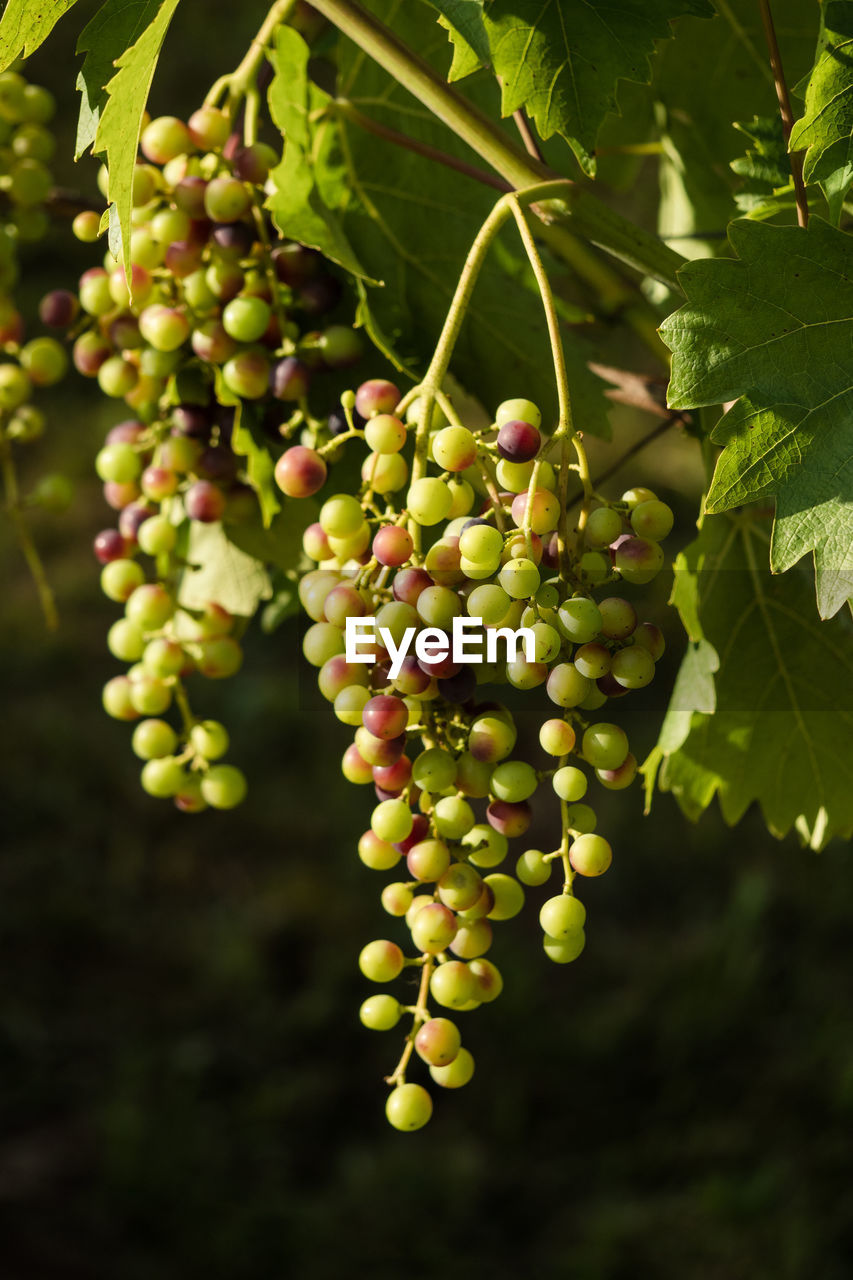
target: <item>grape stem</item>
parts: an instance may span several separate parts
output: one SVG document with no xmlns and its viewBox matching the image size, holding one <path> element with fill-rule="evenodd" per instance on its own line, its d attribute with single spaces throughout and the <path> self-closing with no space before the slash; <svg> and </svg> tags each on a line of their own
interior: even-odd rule
<svg viewBox="0 0 853 1280">
<path fill-rule="evenodd" d="M 405 1073 L 413 1051 L 415 1039 L 420 1026 L 430 1018 L 426 1002 L 429 992 L 430 981 L 435 961 L 432 955 L 425 953 L 417 963 L 422 963 L 420 984 L 416 1003 L 413 1010 L 413 1024 L 400 1058 L 393 1072 L 385 1078 L 389 1085 L 395 1086 L 405 1083 Z"/>
<path fill-rule="evenodd" d="M 766 38 L 786 145 L 786 151 L 794 123 L 794 118 L 787 83 L 785 77 L 770 4 L 770 0 L 758 0 Z M 804 228 L 808 225 L 809 213 L 808 200 L 804 182 L 802 152 L 788 152 L 789 165 L 793 181 L 799 226 Z"/>
<path fill-rule="evenodd" d="M 224 93 L 228 93 L 228 109 L 231 114 L 238 102 L 249 94 L 253 87 L 267 48 L 277 26 L 286 21 L 295 7 L 298 0 L 277 0 L 271 6 L 243 59 L 233 72 L 219 78 L 211 88 L 205 99 L 205 105 L 216 105 Z"/>
<path fill-rule="evenodd" d="M 46 626 L 52 632 L 58 628 L 59 620 L 53 592 L 48 581 L 45 569 L 27 523 L 21 504 L 17 473 L 11 446 L 8 440 L 0 433 L 0 455 L 7 512 L 14 527 L 21 551 L 26 561 L 37 591 Z"/>
</svg>

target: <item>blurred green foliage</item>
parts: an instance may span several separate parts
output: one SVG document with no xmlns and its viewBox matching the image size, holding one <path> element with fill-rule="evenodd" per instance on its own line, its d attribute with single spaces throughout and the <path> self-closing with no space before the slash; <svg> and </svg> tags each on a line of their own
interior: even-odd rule
<svg viewBox="0 0 853 1280">
<path fill-rule="evenodd" d="M 115 608 L 99 594 L 90 537 L 108 521 L 89 463 L 105 427 L 120 417 L 78 380 L 53 397 L 52 425 L 32 464 L 74 473 L 80 497 L 69 517 L 40 519 L 38 531 L 64 617 L 58 638 L 43 636 L 31 587 L 3 528 L 2 708 L 0 904 L 0 1272 L 5 1280 L 334 1280 L 343 1275 L 425 1280 L 528 1275 L 558 1280 L 848 1280 L 853 1252 L 851 942 L 853 889 L 844 849 L 836 844 L 819 858 L 768 838 L 755 814 L 732 832 L 713 813 L 692 829 L 667 797 L 641 822 L 639 790 L 609 797 L 602 821 L 616 852 L 612 873 L 587 887 L 588 949 L 576 965 L 556 968 L 542 956 L 534 910 L 499 931 L 493 954 L 507 981 L 500 1003 L 463 1018 L 463 1034 L 479 1065 L 471 1088 L 440 1096 L 432 1125 L 412 1136 L 385 1126 L 383 1077 L 397 1055 L 397 1036 L 364 1032 L 356 1018 L 364 990 L 354 959 L 364 941 L 397 928 L 377 904 L 382 877 L 363 868 L 354 853 L 370 800 L 342 780 L 337 763 L 347 738 L 313 688 L 293 622 L 267 640 L 253 630 L 239 679 L 205 689 L 205 713 L 223 715 L 252 786 L 242 811 L 187 817 L 139 792 L 127 728 L 101 714 L 100 687 L 116 669 L 103 644 Z M 186 111 L 250 36 L 261 5 L 232 10 L 186 4 L 170 37 L 155 88 L 155 109 Z M 32 69 L 62 91 L 61 148 L 68 155 L 74 114 L 70 47 L 62 27 Z M 658 685 L 620 706 L 641 749 L 651 745 L 675 666 L 675 654 Z M 87 260 L 57 235 L 30 266 L 29 291 L 65 283 Z M 677 440 L 637 460 L 630 480 L 655 484 L 683 468 L 686 446 Z M 688 535 L 691 505 L 681 497 L 680 517 Z"/>
</svg>

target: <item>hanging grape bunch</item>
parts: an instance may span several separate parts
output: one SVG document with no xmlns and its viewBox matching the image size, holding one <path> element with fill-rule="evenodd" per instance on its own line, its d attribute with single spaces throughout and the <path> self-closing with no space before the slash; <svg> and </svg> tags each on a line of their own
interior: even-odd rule
<svg viewBox="0 0 853 1280">
<path fill-rule="evenodd" d="M 21 500 L 14 458 L 15 450 L 41 439 L 46 427 L 45 414 L 33 401 L 37 389 L 54 385 L 64 377 L 69 363 L 65 348 L 53 336 L 39 335 L 27 339 L 25 320 L 15 301 L 14 290 L 18 280 L 20 247 L 44 238 L 50 222 L 45 208 L 53 183 L 49 165 L 56 144 L 48 125 L 55 111 L 55 101 L 47 89 L 28 82 L 18 70 L 0 74 L 0 349 L 4 358 L 0 364 L 0 449 L 3 457 L 7 508 L 14 521 L 21 545 L 31 564 L 38 564 L 24 517 L 27 504 L 53 511 L 64 511 L 71 499 L 71 484 L 64 475 L 53 473 L 43 475 L 26 498 Z M 50 588 L 39 571 L 37 579 L 47 624 L 55 626 L 56 616 Z M 45 326 L 53 327 L 53 314 L 42 309 L 39 317 Z M 74 300 L 67 294 L 68 322 L 73 318 Z"/>
<path fill-rule="evenodd" d="M 73 345 L 73 364 L 110 398 L 123 401 L 136 416 L 111 428 L 95 463 L 107 503 L 118 512 L 118 527 L 103 530 L 94 541 L 105 595 L 126 607 L 107 637 L 111 653 L 131 668 L 107 682 L 104 706 L 113 717 L 136 722 L 132 748 L 143 761 L 142 785 L 150 795 L 172 799 L 182 811 L 235 807 L 245 796 L 246 781 L 240 769 L 223 761 L 229 735 L 220 723 L 196 718 L 190 707 L 185 681 L 194 672 L 211 679 L 233 676 L 242 663 L 238 621 L 215 599 L 201 613 L 180 608 L 178 594 L 193 525 L 253 518 L 258 502 L 245 474 L 245 460 L 231 448 L 235 414 L 256 405 L 262 428 L 278 441 L 300 431 L 310 440 L 327 430 L 327 417 L 314 419 L 306 401 L 311 379 L 358 360 L 362 342 L 352 328 L 334 323 L 319 331 L 312 326 L 337 303 L 341 287 L 318 254 L 293 243 L 275 243 L 263 206 L 265 178 L 277 157 L 264 142 L 243 143 L 226 112 L 206 104 L 185 123 L 171 116 L 154 119 L 143 128 L 134 179 L 130 278 L 111 254 L 83 274 L 68 321 L 80 312 Z M 101 218 L 88 210 L 75 218 L 74 231 L 85 242 L 101 235 Z M 43 309 L 59 311 L 63 298 L 53 293 L 44 300 Z M 180 715 L 179 728 L 160 718 L 175 704 Z"/>
<path fill-rule="evenodd" d="M 413 967 L 421 972 L 414 1006 L 386 993 L 367 997 L 360 1018 L 369 1029 L 391 1030 L 406 1013 L 412 1020 L 401 1058 L 391 1075 L 386 1114 L 394 1128 L 418 1129 L 429 1120 L 433 1104 L 426 1088 L 406 1078 L 413 1052 L 424 1061 L 434 1082 L 451 1089 L 468 1083 L 475 1066 L 449 1013 L 465 1012 L 498 998 L 503 977 L 489 958 L 494 924 L 515 917 L 525 904 L 525 889 L 549 885 L 557 863 L 563 883 L 540 907 L 545 953 L 556 963 L 572 962 L 584 950 L 586 909 L 576 893 L 576 878 L 603 875 L 613 857 L 587 793 L 592 780 L 612 791 L 630 786 L 638 769 L 626 735 L 609 713 L 620 697 L 649 684 L 663 649 L 662 633 L 617 592 L 621 583 L 647 585 L 665 564 L 660 543 L 673 526 L 672 511 L 647 488 L 632 489 L 611 503 L 594 491 L 580 434 L 573 429 L 562 351 L 550 294 L 545 295 L 561 402 L 561 423 L 546 435 L 538 405 L 524 398 L 500 404 L 490 429 L 474 431 L 464 424 L 441 389 L 470 282 L 460 288 L 425 382 L 404 397 L 391 382 L 371 379 L 343 400 L 349 430 L 316 450 L 298 444 L 284 451 L 275 470 L 279 486 L 290 498 L 323 497 L 318 521 L 305 530 L 304 551 L 318 566 L 302 578 L 298 594 L 311 622 L 303 649 L 337 718 L 355 731 L 341 765 L 349 781 L 374 788 L 378 800 L 357 850 L 366 866 L 386 873 L 405 863 L 405 875 L 384 885 L 382 907 L 409 928 L 407 944 L 383 938 L 367 943 L 358 961 L 364 977 L 384 985 Z M 517 731 L 510 711 L 487 695 L 486 685 L 503 683 L 539 694 L 545 717 L 538 737 L 545 758 L 531 762 L 515 756 Z M 480 637 L 527 628 L 534 646 L 522 653 L 483 646 L 489 661 L 454 661 L 450 635 L 464 616 L 473 642 L 480 620 Z M 559 819 L 560 843 L 550 852 L 522 846 L 532 818 L 531 801 L 550 791 Z M 352 439 L 365 446 L 358 493 L 325 491 L 329 464 Z M 570 518 L 569 482 L 574 475 L 584 484 L 579 510 Z M 347 644 L 348 625 L 361 631 L 366 663 Z M 514 875 L 500 870 L 515 840 Z"/>
</svg>

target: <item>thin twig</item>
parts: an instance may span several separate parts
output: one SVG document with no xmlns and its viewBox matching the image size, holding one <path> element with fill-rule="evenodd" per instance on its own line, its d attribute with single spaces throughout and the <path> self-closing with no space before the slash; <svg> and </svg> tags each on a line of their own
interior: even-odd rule
<svg viewBox="0 0 853 1280">
<path fill-rule="evenodd" d="M 794 119 L 770 5 L 770 0 L 758 0 L 766 37 L 786 143 L 787 147 L 794 124 Z M 802 153 L 788 153 L 789 163 L 793 179 L 797 209 L 798 222 L 801 227 L 807 227 L 809 214 L 807 197 L 803 177 Z"/>
<path fill-rule="evenodd" d="M 337 113 L 366 131 L 389 142 L 463 174 L 482 184 L 506 193 L 512 189 L 510 184 L 498 175 L 491 173 L 395 129 L 382 124 L 361 112 L 347 100 L 338 98 L 334 101 L 333 108 Z"/>
</svg>

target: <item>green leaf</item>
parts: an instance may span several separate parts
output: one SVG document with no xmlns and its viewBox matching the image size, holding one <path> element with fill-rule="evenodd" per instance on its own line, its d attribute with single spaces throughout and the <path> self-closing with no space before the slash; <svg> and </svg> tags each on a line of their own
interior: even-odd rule
<svg viewBox="0 0 853 1280">
<path fill-rule="evenodd" d="M 711 18 L 715 12 L 708 0 L 598 0 L 594 5 L 585 0 L 492 0 L 484 15 L 493 71 L 502 78 L 502 111 L 505 116 L 522 107 L 532 116 L 543 139 L 558 132 L 570 144 L 584 170 L 592 176 L 596 168 L 594 152 L 597 133 L 607 113 L 617 110 L 616 85 L 620 79 L 649 82 L 656 40 L 672 37 L 671 21 L 683 15 Z"/>
<path fill-rule="evenodd" d="M 743 180 L 734 197 L 738 208 L 753 218 L 762 218 L 774 215 L 782 209 L 795 207 L 795 195 L 781 118 L 777 113 L 769 117 L 755 117 L 749 123 L 735 122 L 734 127 L 747 136 L 754 145 L 748 148 L 745 154 L 732 161 L 730 167 Z"/>
<path fill-rule="evenodd" d="M 805 94 L 805 115 L 794 124 L 789 143 L 791 152 L 806 149 L 803 175 L 806 182 L 819 182 L 826 197 L 832 222 L 839 224 L 846 195 L 853 182 L 853 6 L 846 0 L 825 0 L 821 7 L 822 22 L 815 63 Z"/>
<path fill-rule="evenodd" d="M 180 0 L 162 0 L 156 15 L 136 41 L 121 54 L 116 63 L 118 70 L 106 86 L 107 100 L 100 115 L 93 147 L 96 154 L 105 154 L 109 173 L 109 200 L 116 208 L 122 244 L 122 258 L 126 271 L 130 276 L 130 224 L 132 204 L 132 185 L 140 127 L 156 65 L 165 35 Z"/>
<path fill-rule="evenodd" d="M 101 114 L 107 101 L 106 83 L 113 76 L 116 60 L 135 42 L 156 16 L 161 0 L 107 0 L 81 32 L 77 45 L 77 53 L 86 55 L 77 80 L 77 87 L 81 94 L 81 101 L 76 140 L 75 159 L 79 158 L 94 142 Z"/>
<path fill-rule="evenodd" d="M 775 494 L 776 512 L 770 560 L 774 571 L 786 571 L 810 550 L 814 554 L 818 607 L 822 617 L 832 617 L 853 592 L 853 369 L 850 356 L 853 339 L 853 239 L 812 216 L 808 228 L 767 226 L 742 219 L 731 224 L 729 237 L 738 259 L 700 260 L 687 265 L 678 275 L 689 302 L 666 320 L 660 331 L 674 358 L 668 403 L 676 409 L 712 405 L 743 397 L 718 424 L 712 439 L 725 446 L 718 462 L 707 505 L 709 511 L 721 511 Z"/>
<path fill-rule="evenodd" d="M 225 536 L 236 546 L 259 561 L 291 572 L 302 564 L 303 568 L 311 567 L 302 550 L 302 540 L 305 529 L 319 517 L 319 504 L 310 499 L 301 499 L 297 501 L 286 501 L 269 526 L 264 526 L 258 521 L 252 522 L 226 523 L 224 527 Z"/>
<path fill-rule="evenodd" d="M 749 520 L 707 516 L 699 536 L 676 561 L 677 591 L 685 592 L 678 579 L 692 578 L 687 594 L 696 599 L 705 640 L 687 654 L 659 743 L 642 768 L 650 785 L 659 766 L 659 789 L 672 792 L 683 810 L 694 819 L 718 796 L 725 821 L 734 825 L 752 803 L 758 802 L 771 832 L 780 838 L 794 828 L 813 849 L 821 849 L 833 836 L 853 833 L 853 765 L 848 748 L 853 725 L 853 653 L 850 622 L 845 616 L 829 624 L 816 621 L 809 605 L 810 588 L 806 576 L 798 572 L 776 579 L 758 567 L 762 556 L 761 536 Z M 713 658 L 719 656 L 719 669 L 713 677 Z M 714 698 L 709 700 L 709 679 L 714 683 Z"/>
<path fill-rule="evenodd" d="M 427 0 L 440 14 L 439 23 L 447 30 L 454 49 L 453 60 L 448 76 L 450 83 L 462 79 L 490 61 L 489 45 L 483 18 L 484 0 Z"/>
<path fill-rule="evenodd" d="M 246 458 L 246 468 L 248 479 L 258 497 L 264 527 L 268 529 L 273 518 L 281 509 L 280 493 L 274 479 L 274 461 L 260 423 L 260 412 L 258 406 L 249 402 L 238 401 L 235 407 L 235 414 L 231 442 L 234 453 Z"/>
<path fill-rule="evenodd" d="M 663 45 L 656 61 L 653 89 L 658 111 L 658 130 L 665 149 L 658 167 L 662 193 L 657 228 L 670 245 L 690 258 L 712 252 L 725 244 L 725 228 L 734 211 L 734 194 L 738 181 L 729 164 L 743 151 L 743 139 L 732 123 L 778 114 L 778 106 L 759 6 L 755 0 L 729 0 L 717 6 L 720 14 L 709 22 L 688 17 L 679 21 L 675 39 Z M 791 84 L 808 71 L 817 31 L 817 7 L 795 0 L 773 0 L 773 12 L 786 76 Z"/>
<path fill-rule="evenodd" d="M 270 580 L 264 565 L 260 560 L 237 547 L 219 523 L 203 524 L 193 521 L 190 526 L 189 542 L 186 555 L 189 565 L 182 575 L 177 598 L 182 607 L 193 610 L 202 609 L 211 601 L 215 601 L 233 614 L 244 617 L 253 616 L 261 600 L 270 598 L 271 592 Z"/>
<path fill-rule="evenodd" d="M 19 56 L 28 57 L 42 44 L 60 18 L 75 4 L 77 0 L 7 0 L 0 22 L 0 73 L 9 68 Z"/>
<path fill-rule="evenodd" d="M 387 148 L 354 122 L 342 117 L 339 128 L 346 171 L 347 202 L 342 216 L 344 229 L 367 273 L 385 281 L 384 288 L 363 288 L 360 316 L 369 332 L 411 377 L 424 373 L 424 356 L 434 348 L 475 233 L 494 205 L 496 194 L 465 176 L 401 147 L 389 159 Z M 491 409 L 511 395 L 528 395 L 541 405 L 546 421 L 555 422 L 556 402 L 550 351 L 540 298 L 534 289 L 515 227 L 507 227 L 491 250 L 480 275 L 450 367 L 462 385 Z M 339 47 L 340 94 L 378 122 L 470 162 L 470 151 L 381 68 L 346 41 Z M 424 23 L 425 6 L 400 4 L 395 0 L 372 0 L 371 10 L 430 63 L 446 64 L 446 45 L 439 24 Z M 572 389 L 587 430 L 606 434 L 606 407 L 601 384 L 586 367 L 586 351 L 576 331 L 565 328 L 564 341 L 572 373 Z M 494 104 L 494 86 L 485 78 L 470 85 L 470 98 L 478 105 Z M 564 269 L 548 258 L 549 273 L 558 294 L 569 281 Z"/>
<path fill-rule="evenodd" d="M 283 161 L 271 174 L 274 190 L 267 201 L 274 223 L 282 235 L 314 248 L 356 276 L 365 274 L 344 233 L 334 210 L 345 207 L 347 198 L 345 171 L 337 146 L 336 128 L 332 119 L 313 121 L 310 116 L 331 106 L 332 98 L 308 80 L 307 69 L 310 50 L 300 35 L 287 25 L 277 30 L 275 45 L 270 57 L 275 73 L 268 95 L 271 117 L 286 139 Z"/>
</svg>

